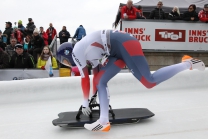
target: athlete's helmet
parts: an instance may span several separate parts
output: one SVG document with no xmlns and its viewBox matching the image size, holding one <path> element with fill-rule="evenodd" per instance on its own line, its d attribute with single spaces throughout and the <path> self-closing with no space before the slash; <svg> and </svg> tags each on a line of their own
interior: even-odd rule
<svg viewBox="0 0 208 139">
<path fill-rule="evenodd" d="M 76 66 L 73 60 L 72 56 L 72 52 L 73 48 L 71 43 L 70 42 L 66 42 L 62 44 L 61 44 L 57 51 L 57 57 L 58 61 L 64 65 L 69 67 L 74 66 Z"/>
</svg>

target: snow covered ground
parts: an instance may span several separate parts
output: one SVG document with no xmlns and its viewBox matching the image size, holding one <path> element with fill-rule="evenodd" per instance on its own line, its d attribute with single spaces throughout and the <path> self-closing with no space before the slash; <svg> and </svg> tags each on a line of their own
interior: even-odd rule
<svg viewBox="0 0 208 139">
<path fill-rule="evenodd" d="M 137 139 L 135 138 L 149 139 L 207 139 L 208 135 L 208 68 L 206 71 L 202 72 L 193 70 L 192 72 L 188 70 L 180 73 L 152 89 L 147 89 L 129 73 L 121 73 L 114 77 L 108 84 L 111 96 L 111 104 L 113 108 L 147 108 L 155 114 L 155 116 L 149 119 L 143 120 L 138 124 L 134 124 L 118 126 L 112 126 L 110 132 L 105 133 L 101 132 L 91 132 L 84 129 L 65 129 L 58 127 L 52 125 L 52 120 L 58 118 L 57 114 L 61 112 L 78 110 L 82 101 L 82 94 L 80 86 L 80 77 L 53 78 L 16 81 L 10 81 L 0 82 L 0 139 L 70 139 L 74 138 L 79 139 Z"/>
</svg>

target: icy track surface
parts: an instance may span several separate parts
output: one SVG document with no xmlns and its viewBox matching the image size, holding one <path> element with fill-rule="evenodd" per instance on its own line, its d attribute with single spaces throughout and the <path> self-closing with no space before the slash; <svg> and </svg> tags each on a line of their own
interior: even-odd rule
<svg viewBox="0 0 208 139">
<path fill-rule="evenodd" d="M 130 73 L 121 73 L 115 76 L 108 84 L 111 96 L 111 104 L 113 108 L 147 108 L 155 114 L 154 117 L 144 120 L 137 124 L 124 125 L 118 126 L 112 126 L 110 132 L 105 133 L 101 132 L 91 132 L 84 129 L 66 129 L 55 126 L 52 125 L 52 120 L 58 118 L 58 113 L 62 112 L 78 110 L 82 101 L 82 93 L 80 85 L 80 77 L 53 78 L 47 79 L 39 79 L 16 81 L 10 81 L 0 82 L 0 138 L 3 139 L 138 139 L 136 138 L 145 139 L 207 139 L 208 135 L 208 68 L 206 71 L 202 72 L 194 70 L 193 71 L 187 70 L 178 74 L 172 78 L 151 89 L 147 89 Z"/>
</svg>

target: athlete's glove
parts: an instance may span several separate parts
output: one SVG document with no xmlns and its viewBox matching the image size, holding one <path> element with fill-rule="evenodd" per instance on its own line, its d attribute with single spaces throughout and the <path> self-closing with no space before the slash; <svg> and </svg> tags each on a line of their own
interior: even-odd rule
<svg viewBox="0 0 208 139">
<path fill-rule="evenodd" d="M 82 105 L 82 113 L 87 116 L 89 116 L 91 112 L 91 111 L 90 107 L 83 107 Z"/>
<path fill-rule="evenodd" d="M 91 110 L 89 106 L 89 100 L 84 100 L 82 106 L 82 112 L 84 115 L 89 116 L 91 112 Z"/>
</svg>

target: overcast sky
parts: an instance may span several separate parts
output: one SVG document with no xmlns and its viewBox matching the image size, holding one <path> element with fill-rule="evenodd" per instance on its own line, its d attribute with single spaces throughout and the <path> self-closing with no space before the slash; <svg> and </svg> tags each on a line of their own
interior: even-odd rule
<svg viewBox="0 0 208 139">
<path fill-rule="evenodd" d="M 118 9 L 120 3 L 126 3 L 128 0 L 1 0 L 0 15 L 0 30 L 5 31 L 5 22 L 8 21 L 12 22 L 14 27 L 14 22 L 18 22 L 18 20 L 22 20 L 25 27 L 28 22 L 28 17 L 32 18 L 37 28 L 38 27 L 43 26 L 45 30 L 48 28 L 50 22 L 52 22 L 58 33 L 62 28 L 62 26 L 66 26 L 71 35 L 74 35 L 77 27 L 81 24 L 85 27 L 87 33 L 93 32 L 93 31 L 101 29 L 111 29 L 117 13 Z M 135 3 L 139 1 L 132 1 Z"/>
</svg>

